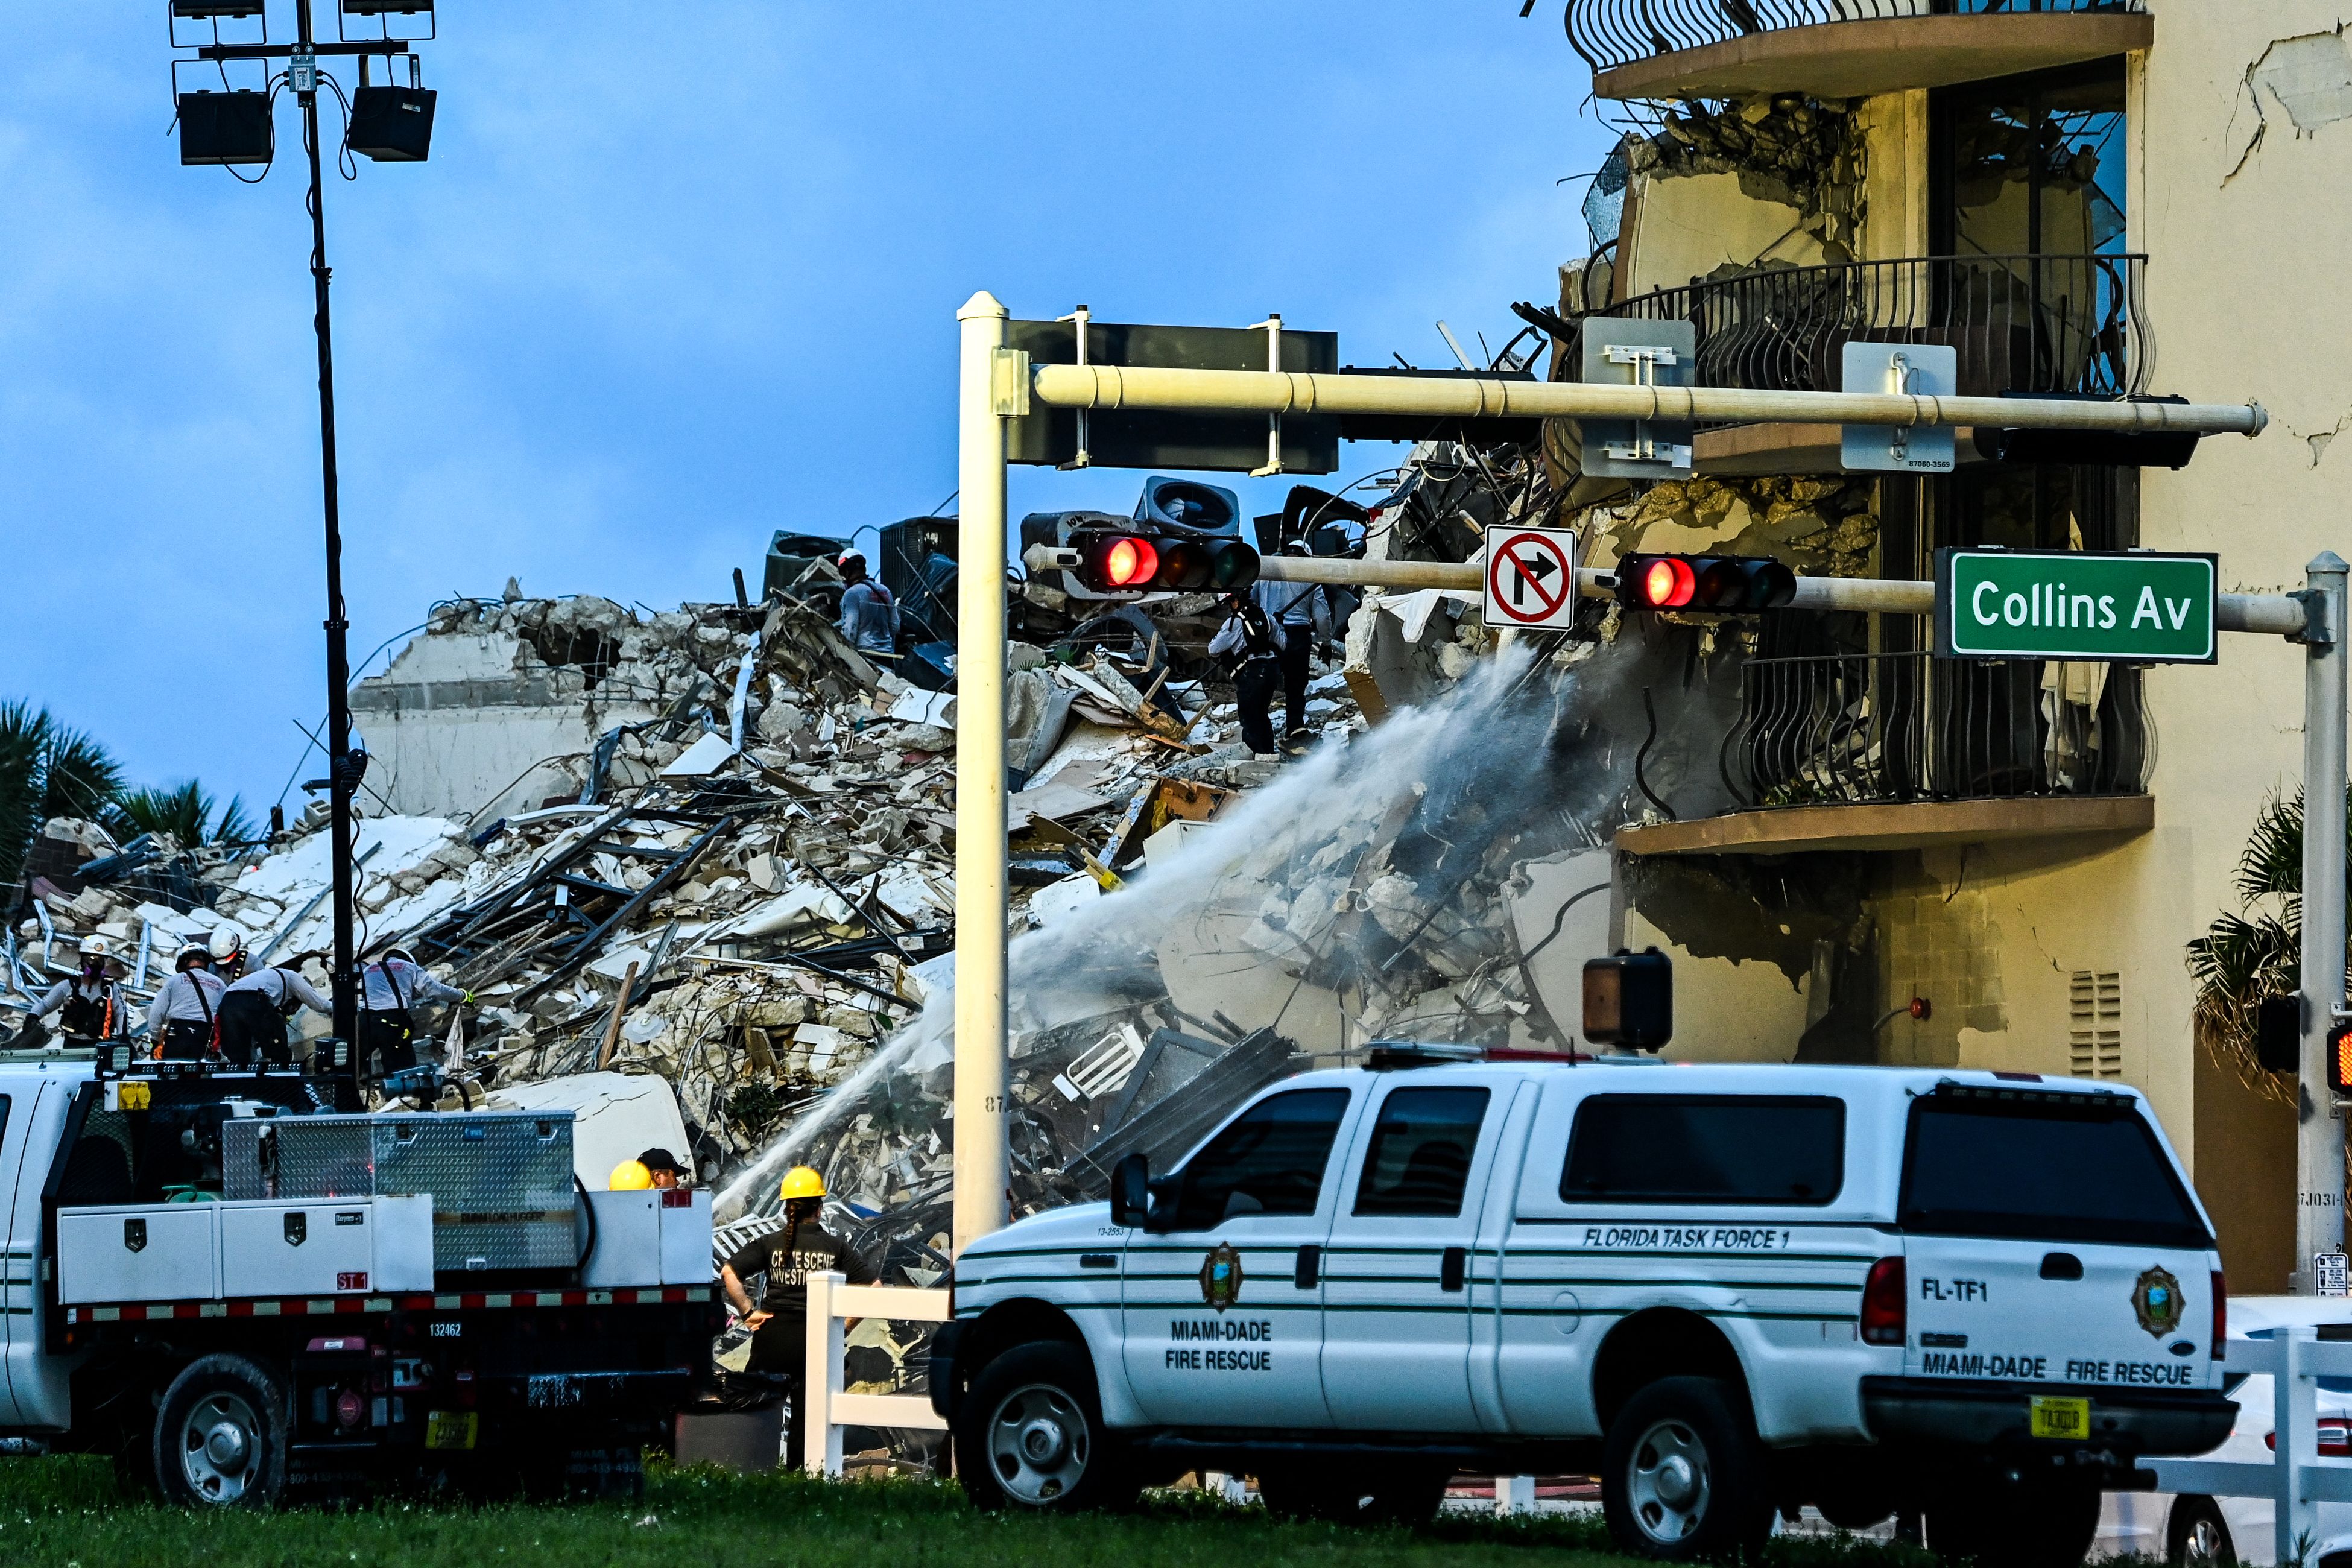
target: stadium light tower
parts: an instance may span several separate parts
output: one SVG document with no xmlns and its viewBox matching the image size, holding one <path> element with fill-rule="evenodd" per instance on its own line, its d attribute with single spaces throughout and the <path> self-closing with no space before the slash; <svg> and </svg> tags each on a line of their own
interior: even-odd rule
<svg viewBox="0 0 2352 1568">
<path fill-rule="evenodd" d="M 436 37 L 435 0 L 323 0 L 337 8 L 335 39 L 321 41 L 314 34 L 311 0 L 293 0 L 295 28 L 290 43 L 270 41 L 267 0 L 167 0 L 182 163 L 223 165 L 248 184 L 265 178 L 275 154 L 273 110 L 279 90 L 291 91 L 299 109 L 308 168 L 317 349 L 326 580 L 327 725 L 328 778 L 312 786 L 327 789 L 331 809 L 334 1033 L 352 1052 L 357 1075 L 352 799 L 366 766 L 365 754 L 352 748 L 346 615 L 342 594 L 329 268 L 326 251 L 319 99 L 321 89 L 332 92 L 346 114 L 338 163 L 355 153 L 379 162 L 421 162 L 428 154 L 436 95 L 421 87 L 413 44 Z M 355 59 L 361 79 L 352 95 L 320 66 L 321 58 Z M 182 91 L 183 68 L 205 67 L 221 85 Z M 236 65 L 259 65 L 259 89 L 232 86 L 230 69 Z M 230 41 L 220 36 L 223 23 L 243 24 L 258 37 Z M 182 38 L 183 23 L 209 24 L 210 40 Z M 392 80 L 394 60 L 406 59 L 409 85 L 397 87 Z M 386 83 L 369 83 L 368 61 L 382 57 Z M 352 18 L 378 34 L 355 39 L 346 35 Z M 258 165 L 264 173 L 248 179 L 236 169 Z M 392 37 L 396 17 L 399 27 L 417 37 Z"/>
</svg>

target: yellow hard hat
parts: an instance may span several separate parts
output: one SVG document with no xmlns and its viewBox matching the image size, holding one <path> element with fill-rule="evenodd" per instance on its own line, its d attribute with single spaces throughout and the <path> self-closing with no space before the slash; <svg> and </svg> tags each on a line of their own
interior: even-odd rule
<svg viewBox="0 0 2352 1568">
<path fill-rule="evenodd" d="M 795 1165 L 785 1173 L 780 1186 L 780 1197 L 784 1200 L 803 1198 L 821 1198 L 826 1194 L 823 1176 L 814 1168 Z"/>
<path fill-rule="evenodd" d="M 635 1191 L 649 1190 L 652 1186 L 652 1176 L 649 1169 L 636 1159 L 628 1159 L 619 1163 L 613 1170 L 608 1181 L 608 1189 L 614 1191 Z"/>
</svg>

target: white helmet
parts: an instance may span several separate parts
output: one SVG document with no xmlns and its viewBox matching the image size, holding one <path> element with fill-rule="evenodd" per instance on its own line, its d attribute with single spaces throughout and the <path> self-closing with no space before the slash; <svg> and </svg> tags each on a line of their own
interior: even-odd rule
<svg viewBox="0 0 2352 1568">
<path fill-rule="evenodd" d="M 111 945 L 103 934 L 94 934 L 81 939 L 79 945 L 79 956 L 85 961 L 106 961 L 112 957 Z"/>
<path fill-rule="evenodd" d="M 209 943 L 209 952 L 215 963 L 225 963 L 240 955 L 244 950 L 244 935 L 236 925 L 223 925 L 213 931 Z"/>
</svg>

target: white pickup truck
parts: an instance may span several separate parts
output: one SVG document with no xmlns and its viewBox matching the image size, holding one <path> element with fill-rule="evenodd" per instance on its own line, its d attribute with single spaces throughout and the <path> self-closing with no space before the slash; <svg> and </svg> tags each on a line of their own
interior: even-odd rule
<svg viewBox="0 0 2352 1568">
<path fill-rule="evenodd" d="M 1375 1053 L 1373 1068 L 1306 1073 L 1261 1093 L 1166 1176 L 1122 1163 L 1111 1201 L 1037 1215 L 971 1245 L 955 1263 L 953 1318 L 934 1352 L 932 1397 L 953 1426 L 963 1484 L 989 1506 L 1100 1507 L 1194 1467 L 1255 1474 L 1269 1507 L 1318 1516 L 1426 1516 L 1454 1470 L 1599 1473 L 1609 1526 L 1628 1551 L 1680 1560 L 1748 1546 L 1804 1504 L 1853 1529 L 1916 1509 L 1939 1552 L 2071 1565 L 2093 1540 L 2104 1489 L 2147 1484 L 2141 1457 L 2203 1453 L 2227 1436 L 2222 1280 L 2208 1220 L 2146 1104 L 2128 1089 L 2025 1076 L 1864 1068 L 1439 1061 L 1408 1048 Z"/>
</svg>

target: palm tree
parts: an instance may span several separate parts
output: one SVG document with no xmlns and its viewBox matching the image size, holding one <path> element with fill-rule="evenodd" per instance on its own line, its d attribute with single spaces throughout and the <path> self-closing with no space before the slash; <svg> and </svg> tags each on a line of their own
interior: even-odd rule
<svg viewBox="0 0 2352 1568">
<path fill-rule="evenodd" d="M 21 880 L 24 859 L 39 822 L 53 816 L 103 820 L 122 788 L 121 770 L 104 746 L 85 734 L 61 725 L 46 710 L 21 701 L 0 703 L 0 884 Z"/>
<path fill-rule="evenodd" d="M 2196 1021 L 2210 1041 L 2236 1056 L 2246 1073 L 2255 1071 L 2255 1010 L 2263 998 L 2295 994 L 2301 988 L 2300 962 L 2304 800 L 2300 791 L 2290 801 L 2273 797 L 2261 810 L 2234 878 L 2242 910 L 2217 917 L 2205 935 L 2189 943 L 2189 963 L 2197 987 Z"/>
<path fill-rule="evenodd" d="M 119 794 L 110 810 L 107 825 L 118 837 L 127 839 L 147 832 L 167 835 L 182 847 L 246 841 L 255 837 L 253 825 L 243 810 L 241 796 L 233 796 L 215 816 L 214 799 L 193 778 L 171 789 L 144 789 Z"/>
</svg>

